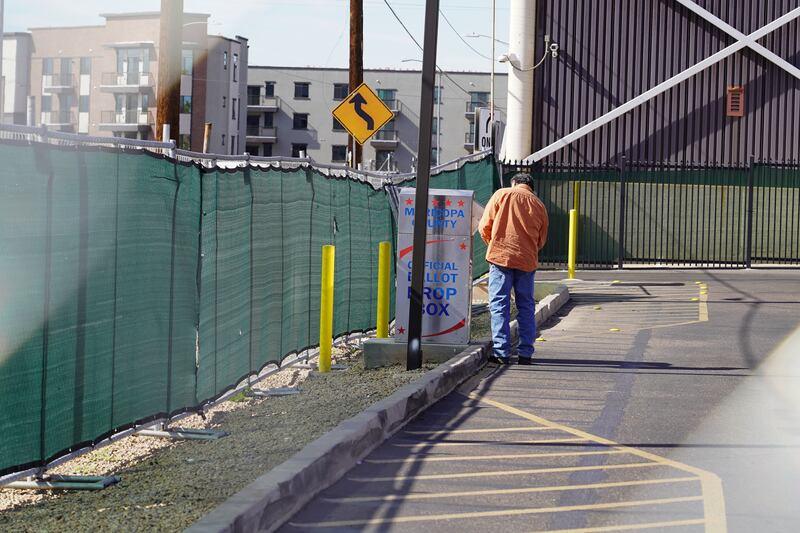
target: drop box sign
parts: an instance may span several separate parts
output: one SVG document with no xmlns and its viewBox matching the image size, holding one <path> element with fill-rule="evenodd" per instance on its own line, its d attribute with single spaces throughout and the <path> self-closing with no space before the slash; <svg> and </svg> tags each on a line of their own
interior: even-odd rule
<svg viewBox="0 0 800 533">
<path fill-rule="evenodd" d="M 473 191 L 430 189 L 427 211 L 427 229 L 425 271 L 423 289 L 423 307 L 422 342 L 449 344 L 467 344 L 470 339 L 470 322 L 472 293 L 472 225 Z M 416 188 L 402 188 L 399 195 L 398 222 L 396 324 L 395 338 L 400 341 L 407 341 L 407 324 L 409 311 L 412 262 L 414 251 L 413 240 Z"/>
</svg>

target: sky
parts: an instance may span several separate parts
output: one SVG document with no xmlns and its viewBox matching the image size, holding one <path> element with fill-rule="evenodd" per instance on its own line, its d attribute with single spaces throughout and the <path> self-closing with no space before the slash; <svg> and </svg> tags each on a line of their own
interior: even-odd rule
<svg viewBox="0 0 800 533">
<path fill-rule="evenodd" d="M 348 48 L 349 0 L 184 0 L 184 11 L 211 14 L 209 33 L 229 36 L 242 35 L 250 40 L 250 65 L 348 67 Z M 470 34 L 491 35 L 492 0 L 440 0 L 440 11 L 454 27 L 455 31 L 440 16 L 438 63 L 444 70 L 464 70 L 488 72 L 491 68 L 491 41 L 489 37 L 463 38 L 475 51 L 458 37 Z M 100 13 L 135 11 L 153 11 L 160 9 L 160 0 L 138 0 L 134 3 L 103 0 L 82 0 L 74 2 L 59 0 L 5 0 L 5 31 L 25 31 L 30 27 L 102 24 Z M 364 0 L 364 68 L 397 68 L 420 69 L 421 63 L 403 59 L 419 60 L 423 55 L 391 13 L 384 0 Z M 388 0 L 418 42 L 422 43 L 426 0 Z M 496 0 L 496 39 L 508 42 L 509 0 Z M 498 42 L 495 57 L 506 51 L 506 45 Z M 504 65 L 496 63 L 497 72 L 507 72 Z"/>
</svg>

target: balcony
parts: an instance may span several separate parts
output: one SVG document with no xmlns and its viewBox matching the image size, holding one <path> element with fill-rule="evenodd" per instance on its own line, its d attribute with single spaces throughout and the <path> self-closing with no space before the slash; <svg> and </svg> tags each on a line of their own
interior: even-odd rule
<svg viewBox="0 0 800 533">
<path fill-rule="evenodd" d="M 144 89 L 149 89 L 153 87 L 154 83 L 153 75 L 148 72 L 139 72 L 134 71 L 126 73 L 116 72 L 106 72 L 101 75 L 101 79 L 100 90 L 105 92 L 122 93 L 136 93 Z"/>
<path fill-rule="evenodd" d="M 277 111 L 280 106 L 279 98 L 274 96 L 267 97 L 259 95 L 248 95 L 248 111 L 271 112 Z"/>
<path fill-rule="evenodd" d="M 399 145 L 398 132 L 395 130 L 378 130 L 370 140 L 371 145 L 377 149 L 395 148 Z"/>
<path fill-rule="evenodd" d="M 148 128 L 154 124 L 152 113 L 144 111 L 132 110 L 128 111 L 102 111 L 99 127 L 102 130 L 120 132 L 134 132 Z"/>
<path fill-rule="evenodd" d="M 74 91 L 76 86 L 76 78 L 74 74 L 70 73 L 61 73 L 57 74 L 43 75 L 43 92 L 48 93 L 61 93 Z"/>
<path fill-rule="evenodd" d="M 65 126 L 69 126 L 75 124 L 75 118 L 73 112 L 66 110 L 60 111 L 42 112 L 42 118 L 41 123 L 46 126 L 51 127 L 56 127 L 61 128 Z"/>
<path fill-rule="evenodd" d="M 399 113 L 401 108 L 402 104 L 399 100 L 395 99 L 388 99 L 386 100 L 382 100 L 385 105 L 395 114 Z"/>
<path fill-rule="evenodd" d="M 467 132 L 465 133 L 465 137 L 464 146 L 467 148 L 474 148 L 475 137 L 475 133 L 473 132 Z"/>
<path fill-rule="evenodd" d="M 277 128 L 268 128 L 257 126 L 248 125 L 246 133 L 247 137 L 247 142 L 254 143 L 277 143 Z"/>
<path fill-rule="evenodd" d="M 489 107 L 488 103 L 484 102 L 476 101 L 470 101 L 466 103 L 465 117 L 470 118 L 474 118 L 476 108 L 483 107 Z"/>
</svg>

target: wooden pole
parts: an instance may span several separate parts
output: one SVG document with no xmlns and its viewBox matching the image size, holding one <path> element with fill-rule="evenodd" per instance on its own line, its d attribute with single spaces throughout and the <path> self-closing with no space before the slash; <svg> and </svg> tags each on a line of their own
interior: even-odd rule
<svg viewBox="0 0 800 533">
<path fill-rule="evenodd" d="M 350 0 L 350 44 L 349 67 L 349 90 L 353 92 L 363 81 L 363 0 Z M 353 154 L 351 163 L 353 168 L 357 168 L 362 161 L 362 146 L 351 136 L 349 142 Z"/>
<path fill-rule="evenodd" d="M 157 99 L 156 135 L 162 135 L 163 125 L 168 124 L 172 135 L 177 142 L 179 138 L 180 88 L 181 72 L 181 59 L 183 20 L 183 0 L 161 0 L 160 36 L 157 60 L 158 64 Z M 170 139 L 159 139 L 165 142 Z"/>
</svg>

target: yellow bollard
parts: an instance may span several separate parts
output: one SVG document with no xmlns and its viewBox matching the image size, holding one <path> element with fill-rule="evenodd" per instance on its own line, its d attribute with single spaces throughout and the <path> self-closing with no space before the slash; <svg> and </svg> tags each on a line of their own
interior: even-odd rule
<svg viewBox="0 0 800 533">
<path fill-rule="evenodd" d="M 576 261 L 577 235 L 577 226 L 578 218 L 576 209 L 571 209 L 570 212 L 569 235 L 568 260 L 568 279 L 575 279 Z"/>
<path fill-rule="evenodd" d="M 320 341 L 319 372 L 324 373 L 329 372 L 331 368 L 332 338 L 334 291 L 335 257 L 335 247 L 331 245 L 327 245 L 322 247 L 321 301 L 320 302 Z"/>
<path fill-rule="evenodd" d="M 391 262 L 391 243 L 383 241 L 379 243 L 378 287 L 377 294 L 377 311 L 376 338 L 387 338 L 389 329 L 389 310 L 390 288 Z"/>
<path fill-rule="evenodd" d="M 579 214 L 580 210 L 580 202 L 581 186 L 581 182 L 575 182 L 573 185 L 573 207 Z"/>
</svg>

